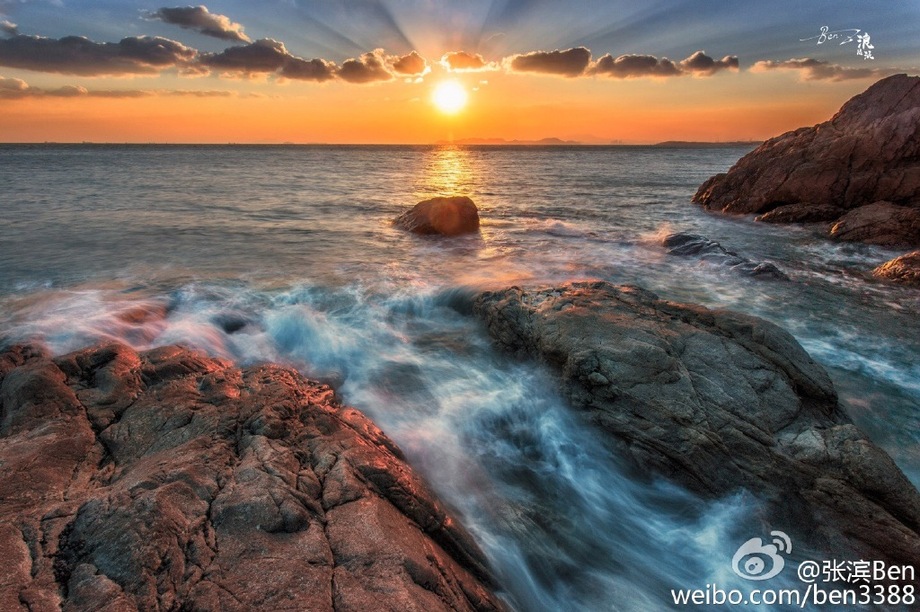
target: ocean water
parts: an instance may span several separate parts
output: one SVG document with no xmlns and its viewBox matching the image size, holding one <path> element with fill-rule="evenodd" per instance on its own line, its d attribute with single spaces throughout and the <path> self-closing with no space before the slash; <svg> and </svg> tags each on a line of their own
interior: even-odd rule
<svg viewBox="0 0 920 612">
<path fill-rule="evenodd" d="M 668 299 L 734 309 L 767 318 L 789 330 L 832 375 L 845 411 L 920 484 L 920 292 L 877 283 L 868 272 L 897 253 L 872 246 L 830 243 L 815 228 L 777 227 L 708 214 L 689 202 L 699 182 L 729 167 L 746 148 L 673 149 L 649 147 L 368 147 L 52 146 L 0 146 L 0 187 L 4 230 L 0 236 L 0 337 L 7 341 L 38 338 L 60 353 L 112 338 L 142 349 L 178 341 L 245 364 L 273 359 L 334 384 L 345 400 L 371 416 L 405 451 L 411 462 L 468 526 L 494 565 L 510 607 L 522 610 L 649 610 L 669 607 L 669 589 L 738 585 L 729 563 L 740 542 L 769 531 L 754 493 L 733 493 L 718 501 L 704 501 L 661 479 L 636 477 L 564 403 L 549 372 L 535 363 L 512 360 L 494 350 L 481 326 L 460 308 L 475 290 L 519 284 L 542 285 L 587 278 L 638 284 Z M 482 217 L 481 234 L 447 240 L 409 235 L 392 227 L 391 219 L 422 198 L 453 193 L 473 196 Z M 699 233 L 752 260 L 773 262 L 791 277 L 790 283 L 759 282 L 696 259 L 668 256 L 660 245 L 661 236 L 678 230 Z"/>
</svg>

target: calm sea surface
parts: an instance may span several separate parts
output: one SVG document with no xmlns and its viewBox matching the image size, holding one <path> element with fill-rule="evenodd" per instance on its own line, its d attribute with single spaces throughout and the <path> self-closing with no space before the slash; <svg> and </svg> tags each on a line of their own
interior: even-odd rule
<svg viewBox="0 0 920 612">
<path fill-rule="evenodd" d="M 515 284 L 539 285 L 589 277 L 642 285 L 669 299 L 734 309 L 767 318 L 789 330 L 831 373 L 848 414 L 890 453 L 913 481 L 920 484 L 920 293 L 874 282 L 867 271 L 898 253 L 868 246 L 830 243 L 811 228 L 772 226 L 706 214 L 689 202 L 697 186 L 712 174 L 728 169 L 747 149 L 588 148 L 33 146 L 0 146 L 0 339 L 41 338 L 58 353 L 116 338 L 140 349 L 179 341 L 243 363 L 279 360 L 336 385 L 346 401 L 363 410 L 403 447 L 412 462 L 463 519 L 493 561 L 511 605 L 521 610 L 646 610 L 668 606 L 670 589 L 733 584 L 729 560 L 738 543 L 761 532 L 755 495 L 740 494 L 706 503 L 666 482 L 637 482 L 558 396 L 550 373 L 535 364 L 512 361 L 493 350 L 480 325 L 451 306 L 474 289 Z M 483 221 L 480 235 L 447 240 L 411 236 L 390 226 L 391 219 L 422 198 L 467 193 L 477 202 Z M 697 260 L 667 256 L 658 240 L 673 231 L 697 232 L 750 259 L 772 261 L 793 279 L 788 283 L 759 282 Z M 119 313 L 139 307 L 167 311 L 166 317 L 130 323 Z"/>
</svg>

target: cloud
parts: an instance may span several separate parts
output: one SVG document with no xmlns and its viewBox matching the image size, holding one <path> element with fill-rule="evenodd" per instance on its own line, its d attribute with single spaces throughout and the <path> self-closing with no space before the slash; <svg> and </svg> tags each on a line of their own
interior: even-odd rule
<svg viewBox="0 0 920 612">
<path fill-rule="evenodd" d="M 210 13 L 205 5 L 169 8 L 165 7 L 146 14 L 146 18 L 158 20 L 200 33 L 204 35 L 228 41 L 251 42 L 250 38 L 244 33 L 242 25 L 232 21 L 227 17 L 220 14 Z"/>
<path fill-rule="evenodd" d="M 825 80 L 834 82 L 859 79 L 876 79 L 903 72 L 903 69 L 887 68 L 860 68 L 846 67 L 829 63 L 825 61 L 812 58 L 795 58 L 783 61 L 761 60 L 756 62 L 749 70 L 756 73 L 779 70 L 788 71 L 799 71 L 801 81 L 808 81 Z"/>
<path fill-rule="evenodd" d="M 698 75 L 711 75 L 721 70 L 729 69 L 736 70 L 739 68 L 739 60 L 737 56 L 725 56 L 720 60 L 715 60 L 707 55 L 705 51 L 699 50 L 680 62 L 680 66 L 683 71 Z"/>
<path fill-rule="evenodd" d="M 729 69 L 737 70 L 740 62 L 736 56 L 726 56 L 720 60 L 715 60 L 701 51 L 697 51 L 687 58 L 679 62 L 675 62 L 664 57 L 659 58 L 649 55 L 622 55 L 614 59 L 611 55 L 607 54 L 597 60 L 590 71 L 594 74 L 620 78 L 667 77 L 688 75 L 707 76 L 714 74 L 719 71 Z"/>
<path fill-rule="evenodd" d="M 493 62 L 486 62 L 480 54 L 475 54 L 463 51 L 445 53 L 440 60 L 441 65 L 448 70 L 455 72 L 474 72 L 494 70 L 498 70 L 498 65 Z"/>
<path fill-rule="evenodd" d="M 34 36 L 17 35 L 10 38 L 0 39 L 0 66 L 47 72 L 88 76 L 142 74 L 154 74 L 168 68 L 189 66 L 196 58 L 197 51 L 178 42 L 160 37 L 127 37 L 116 43 L 96 43 L 84 37 L 72 36 L 57 39 Z"/>
<path fill-rule="evenodd" d="M 565 50 L 557 50 L 550 52 L 538 51 L 507 57 L 504 61 L 505 65 L 513 72 L 527 72 L 549 74 L 570 77 L 584 75 L 591 62 L 591 52 L 582 46 Z"/>
<path fill-rule="evenodd" d="M 390 80 L 394 77 L 387 68 L 386 58 L 382 49 L 375 49 L 374 51 L 362 54 L 359 58 L 346 60 L 339 69 L 337 74 L 339 78 L 348 82 L 359 84 Z"/>
<path fill-rule="evenodd" d="M 7 20 L 0 20 L 0 33 L 10 36 L 15 36 L 19 34 L 17 25 Z"/>
<path fill-rule="evenodd" d="M 610 54 L 606 54 L 597 60 L 592 71 L 595 74 L 621 78 L 660 77 L 675 76 L 682 74 L 680 67 L 669 59 L 665 58 L 660 59 L 650 55 L 622 55 L 614 59 Z"/>
<path fill-rule="evenodd" d="M 388 58 L 388 62 L 393 72 L 400 75 L 407 76 L 421 76 L 427 74 L 430 70 L 427 61 L 416 51 L 412 51 L 404 56 L 392 56 Z"/>
<path fill-rule="evenodd" d="M 202 54 L 198 63 L 206 69 L 211 69 L 227 74 L 243 75 L 266 74 L 275 74 L 288 79 L 299 80 L 324 81 L 334 78 L 336 69 L 335 64 L 321 59 L 308 60 L 294 56 L 288 51 L 283 43 L 272 39 L 261 39 L 244 46 L 230 47 L 219 53 Z"/>
<path fill-rule="evenodd" d="M 216 90 L 90 90 L 82 86 L 68 85 L 54 89 L 44 89 L 30 86 L 24 81 L 20 79 L 0 77 L 0 100 L 9 100 L 29 98 L 80 98 L 84 97 L 97 98 L 136 98 L 158 96 L 200 97 L 225 97 L 232 96 L 233 92 Z"/>
</svg>

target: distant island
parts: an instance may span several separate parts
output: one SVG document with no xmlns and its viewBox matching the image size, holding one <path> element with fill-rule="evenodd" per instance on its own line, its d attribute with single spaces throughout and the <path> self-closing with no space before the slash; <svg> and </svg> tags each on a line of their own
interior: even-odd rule
<svg viewBox="0 0 920 612">
<path fill-rule="evenodd" d="M 629 144 L 619 140 L 607 142 L 589 142 L 574 140 L 566 140 L 554 137 L 543 138 L 538 140 L 527 140 L 496 138 L 472 137 L 452 140 L 439 140 L 434 143 L 438 145 L 495 145 L 499 146 L 506 145 L 531 146 L 570 146 L 574 145 L 591 146 L 649 146 L 665 148 L 710 148 L 733 147 L 755 147 L 763 141 L 735 141 L 717 142 L 695 141 L 667 141 L 651 144 Z"/>
</svg>

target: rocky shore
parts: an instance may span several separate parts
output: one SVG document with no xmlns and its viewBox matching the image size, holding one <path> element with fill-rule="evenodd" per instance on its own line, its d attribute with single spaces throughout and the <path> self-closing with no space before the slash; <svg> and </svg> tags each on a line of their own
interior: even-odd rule
<svg viewBox="0 0 920 612">
<path fill-rule="evenodd" d="M 844 104 L 830 120 L 811 127 L 804 127 L 770 139 L 738 161 L 728 172 L 713 176 L 700 186 L 693 200 L 708 210 L 731 214 L 756 214 L 758 221 L 774 223 L 823 223 L 827 235 L 834 240 L 863 242 L 896 248 L 915 248 L 920 246 L 920 78 L 901 74 L 882 79 Z"/>
<path fill-rule="evenodd" d="M 656 472 L 714 499 L 743 488 L 768 501 L 771 523 L 783 526 L 798 539 L 835 558 L 870 558 L 913 564 L 920 556 L 920 495 L 890 458 L 851 423 L 839 406 L 830 379 L 789 334 L 774 325 L 752 316 L 666 301 L 635 286 L 615 286 L 605 282 L 580 282 L 532 291 L 515 287 L 481 294 L 475 299 L 474 312 L 483 320 L 496 343 L 508 353 L 538 359 L 555 368 L 571 403 L 608 436 L 611 445 L 633 460 L 640 475 Z"/>
<path fill-rule="evenodd" d="M 331 388 L 305 379 L 291 369 L 269 365 L 244 369 L 173 345 L 139 354 L 122 345 L 99 346 L 53 359 L 36 347 L 19 345 L 0 354 L 0 552 L 5 568 L 0 577 L 1 610 L 416 610 L 501 610 L 502 605 L 492 592 L 495 583 L 479 548 L 407 465 L 399 449 L 366 416 L 338 402 Z"/>
</svg>

